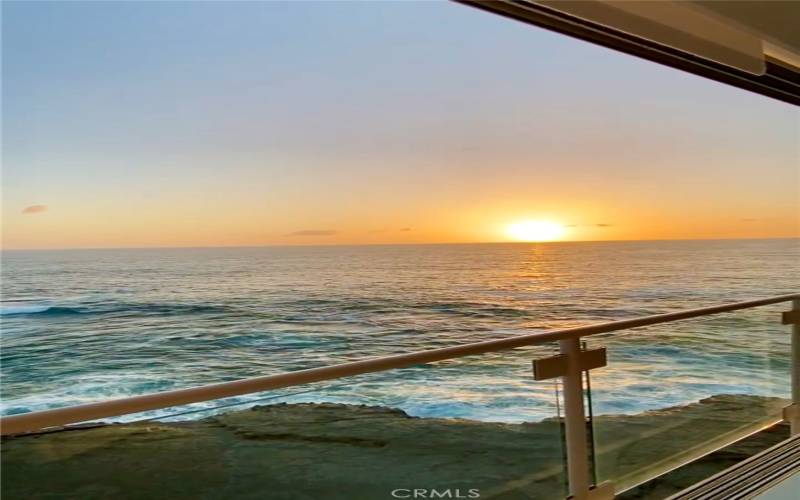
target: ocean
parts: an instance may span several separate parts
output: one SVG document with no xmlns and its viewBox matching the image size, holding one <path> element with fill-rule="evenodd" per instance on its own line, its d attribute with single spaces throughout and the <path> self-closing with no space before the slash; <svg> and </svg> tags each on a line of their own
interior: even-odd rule
<svg viewBox="0 0 800 500">
<path fill-rule="evenodd" d="M 2 256 L 2 359 L 2 414 L 13 414 L 314 367 L 368 358 L 796 292 L 800 289 L 800 239 L 752 240 L 539 243 L 229 248 L 3 251 Z M 633 413 L 685 404 L 716 394 L 750 394 L 786 397 L 789 393 L 788 327 L 779 324 L 785 304 L 599 336 L 588 341 L 589 347 L 606 346 L 609 366 L 592 372 L 592 408 L 595 414 Z M 557 414 L 559 402 L 554 381 L 533 382 L 530 360 L 552 354 L 556 346 L 548 344 L 225 400 L 119 418 L 199 418 L 230 404 L 325 401 L 397 407 L 416 417 L 452 417 L 501 422 L 537 421 Z"/>
</svg>

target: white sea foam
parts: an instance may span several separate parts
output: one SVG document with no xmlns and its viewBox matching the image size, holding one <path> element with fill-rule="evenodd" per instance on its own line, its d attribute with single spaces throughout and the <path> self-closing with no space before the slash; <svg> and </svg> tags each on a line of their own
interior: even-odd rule
<svg viewBox="0 0 800 500">
<path fill-rule="evenodd" d="M 25 302 L 6 302 L 4 303 L 0 303 L 0 315 L 25 314 L 30 314 L 44 312 L 51 308 L 51 306 L 46 304 L 40 304 Z"/>
</svg>

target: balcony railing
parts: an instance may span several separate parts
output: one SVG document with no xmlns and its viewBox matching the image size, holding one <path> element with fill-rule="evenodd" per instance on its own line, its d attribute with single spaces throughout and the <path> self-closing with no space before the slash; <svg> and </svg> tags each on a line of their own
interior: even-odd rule
<svg viewBox="0 0 800 500">
<path fill-rule="evenodd" d="M 607 365 L 605 348 L 587 349 L 583 347 L 585 339 L 596 335 L 726 313 L 787 302 L 793 303 L 791 310 L 783 313 L 781 323 L 791 326 L 791 402 L 784 409 L 782 418 L 790 423 L 792 435 L 800 433 L 800 313 L 800 293 L 762 299 L 688 310 L 578 327 L 516 336 L 494 340 L 377 358 L 268 376 L 264 376 L 101 402 L 8 416 L 0 418 L 0 431 L 4 436 L 34 432 L 65 425 L 225 398 L 384 371 L 464 357 L 556 342 L 560 345 L 558 355 L 533 361 L 535 380 L 561 378 L 563 390 L 564 430 L 566 445 L 567 473 L 570 496 L 577 499 L 614 497 L 614 486 L 608 482 L 593 485 L 590 468 L 591 453 L 587 445 L 587 419 L 584 398 L 586 390 L 585 372 Z M 716 445 L 725 445 L 742 436 L 738 435 Z"/>
</svg>

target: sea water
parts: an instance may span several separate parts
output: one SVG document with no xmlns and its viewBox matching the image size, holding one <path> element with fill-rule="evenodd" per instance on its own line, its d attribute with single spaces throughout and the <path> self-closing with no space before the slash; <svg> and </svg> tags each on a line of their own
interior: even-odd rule
<svg viewBox="0 0 800 500">
<path fill-rule="evenodd" d="M 800 289 L 800 239 L 750 240 L 486 244 L 28 251 L 2 252 L 2 414 L 14 414 L 397 354 L 796 292 Z M 591 374 L 594 413 L 632 413 L 690 403 L 715 394 L 787 395 L 789 391 L 788 329 L 779 323 L 784 304 L 587 338 L 587 346 L 608 348 L 609 366 Z M 227 404 L 325 401 L 398 407 L 415 416 L 455 417 L 504 422 L 535 421 L 557 414 L 559 401 L 554 381 L 533 382 L 530 360 L 556 352 L 552 344 L 471 357 L 194 405 L 187 410 L 211 409 Z M 173 408 L 122 418 L 165 417 L 188 408 Z M 196 418 L 209 412 L 185 413 L 178 418 Z"/>
</svg>

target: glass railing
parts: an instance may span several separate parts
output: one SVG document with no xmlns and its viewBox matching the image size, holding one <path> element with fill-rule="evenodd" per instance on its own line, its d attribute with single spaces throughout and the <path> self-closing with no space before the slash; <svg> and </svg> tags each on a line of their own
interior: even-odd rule
<svg viewBox="0 0 800 500">
<path fill-rule="evenodd" d="M 593 470 L 597 482 L 611 481 L 618 493 L 654 478 L 778 422 L 782 419 L 782 408 L 790 402 L 790 337 L 779 321 L 781 306 L 770 306 L 727 314 L 653 326 L 588 338 L 586 344 L 589 348 L 602 346 L 607 349 L 608 366 L 591 371 L 588 393 L 592 418 Z M 731 464 L 722 461 L 716 464 L 709 460 L 703 470 L 694 471 L 682 480 L 689 485 Z M 752 448 L 754 453 L 759 449 L 757 442 Z M 769 448 L 769 441 L 765 441 L 762 448 Z"/>
<path fill-rule="evenodd" d="M 534 382 L 531 372 L 531 359 L 552 353 L 554 346 L 541 346 L 444 361 L 280 390 L 194 404 L 163 411 L 128 415 L 124 424 L 11 439 L 4 445 L 4 492 L 11 498 L 30 497 L 31 492 L 55 498 L 87 498 L 98 492 L 105 497 L 123 496 L 134 484 L 139 497 L 204 498 L 243 498 L 258 492 L 272 492 L 278 498 L 334 498 L 349 499 L 404 498 L 415 490 L 435 491 L 445 498 L 504 498 L 549 499 L 565 497 L 564 452 L 555 380 Z"/>
</svg>

